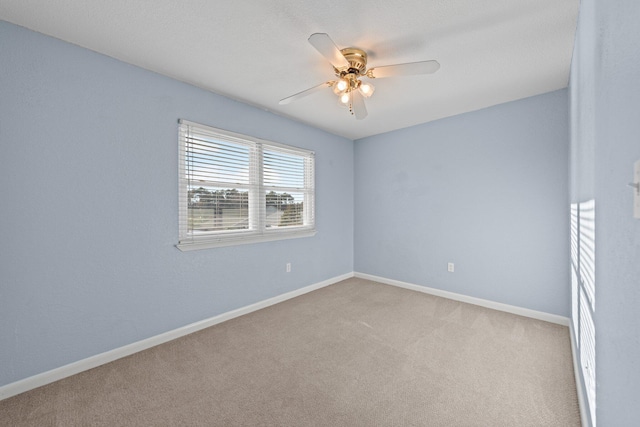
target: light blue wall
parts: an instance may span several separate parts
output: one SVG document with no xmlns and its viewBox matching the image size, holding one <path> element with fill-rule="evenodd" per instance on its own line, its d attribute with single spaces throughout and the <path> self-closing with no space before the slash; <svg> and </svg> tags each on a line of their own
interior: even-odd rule
<svg viewBox="0 0 640 427">
<path fill-rule="evenodd" d="M 568 190 L 568 94 L 566 89 L 356 141 L 355 146 L 355 271 L 569 317 L 570 312 L 569 253 L 568 231 L 569 227 Z M 447 262 L 455 262 L 455 273 L 447 273 Z"/>
<path fill-rule="evenodd" d="M 633 176 L 633 162 L 640 159 L 640 39 L 640 3 L 636 0 L 622 0 L 614 2 L 602 0 L 582 0 L 571 81 L 572 105 L 572 175 L 576 181 L 573 187 L 573 198 L 592 197 L 596 203 L 596 287 L 595 310 L 596 345 L 596 423 L 601 426 L 636 426 L 640 417 L 638 398 L 640 394 L 640 282 L 640 219 L 632 218 L 632 189 L 627 186 Z"/>
<path fill-rule="evenodd" d="M 25 29 L 0 20 L 0 386 L 227 311 L 352 271 L 353 265 L 353 142 Z M 183 253 L 174 247 L 178 237 L 177 119 L 182 118 L 316 151 L 317 233 L 315 237 Z M 285 274 L 286 262 L 292 262 L 292 273 Z"/>
</svg>

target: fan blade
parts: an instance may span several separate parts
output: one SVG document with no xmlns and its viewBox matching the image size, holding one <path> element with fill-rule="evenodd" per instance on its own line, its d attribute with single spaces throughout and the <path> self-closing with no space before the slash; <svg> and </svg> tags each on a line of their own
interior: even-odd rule
<svg viewBox="0 0 640 427">
<path fill-rule="evenodd" d="M 295 94 L 291 96 L 285 98 L 279 101 L 279 104 L 282 105 L 288 104 L 292 102 L 307 96 L 320 90 L 326 87 L 331 87 L 334 82 L 328 81 Z"/>
<path fill-rule="evenodd" d="M 348 67 L 349 63 L 342 54 L 330 37 L 325 33 L 315 33 L 310 36 L 308 40 L 310 44 L 332 64 L 335 68 Z"/>
<path fill-rule="evenodd" d="M 360 120 L 364 119 L 368 115 L 366 107 L 364 102 L 364 98 L 359 91 L 352 91 L 352 109 L 356 119 Z"/>
<path fill-rule="evenodd" d="M 435 72 L 440 68 L 440 64 L 434 60 L 428 60 L 430 61 L 425 61 L 393 65 L 377 67 L 371 69 L 367 72 L 367 76 L 374 78 L 381 78 L 398 76 L 422 74 L 430 74 Z"/>
</svg>

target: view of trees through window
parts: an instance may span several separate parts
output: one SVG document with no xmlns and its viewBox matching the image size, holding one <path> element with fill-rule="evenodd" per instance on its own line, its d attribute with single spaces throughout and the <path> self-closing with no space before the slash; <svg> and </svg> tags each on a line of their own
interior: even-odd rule
<svg viewBox="0 0 640 427">
<path fill-rule="evenodd" d="M 296 226 L 303 225 L 303 209 L 302 194 L 293 195 L 285 192 L 281 193 L 270 191 L 266 196 L 266 227 L 275 227 Z"/>
<path fill-rule="evenodd" d="M 249 192 L 244 190 L 202 187 L 188 189 L 188 227 L 193 232 L 202 232 L 249 229 Z M 265 195 L 265 207 L 266 211 L 265 224 L 266 228 L 277 227 L 298 226 L 303 225 L 303 195 L 271 191 Z"/>
</svg>

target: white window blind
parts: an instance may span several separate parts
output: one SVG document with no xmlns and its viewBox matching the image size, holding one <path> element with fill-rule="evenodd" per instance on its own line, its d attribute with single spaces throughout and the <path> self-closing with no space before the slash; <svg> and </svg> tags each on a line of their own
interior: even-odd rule
<svg viewBox="0 0 640 427">
<path fill-rule="evenodd" d="M 313 223 L 313 169 L 310 158 L 302 156 L 285 148 L 265 147 L 263 151 L 263 182 L 265 193 L 265 206 L 267 213 L 267 227 L 289 227 L 302 226 Z M 305 206 L 310 207 L 305 211 Z"/>
<path fill-rule="evenodd" d="M 594 321 L 595 309 L 595 235 L 595 202 L 593 199 L 580 203 L 572 203 L 571 208 L 571 266 L 572 288 L 572 313 L 574 335 L 588 402 L 592 423 L 595 427 L 596 395 L 596 334 Z"/>
<path fill-rule="evenodd" d="M 592 421 L 595 427 L 596 393 L 596 365 L 595 352 L 596 340 L 594 319 L 595 311 L 595 224 L 595 200 L 592 199 L 579 204 L 578 211 L 578 229 L 579 241 L 578 260 L 579 258 L 578 279 L 580 292 L 579 303 L 579 339 L 580 357 L 583 375 Z"/>
<path fill-rule="evenodd" d="M 179 248 L 184 250 L 307 236 L 315 234 L 314 213 L 314 152 L 282 145 L 181 120 L 179 127 Z"/>
</svg>

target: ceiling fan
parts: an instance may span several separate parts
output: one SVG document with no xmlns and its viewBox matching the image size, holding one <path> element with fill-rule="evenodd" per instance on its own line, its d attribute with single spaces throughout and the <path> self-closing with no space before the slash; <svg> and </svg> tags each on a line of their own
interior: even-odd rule
<svg viewBox="0 0 640 427">
<path fill-rule="evenodd" d="M 434 73 L 440 68 L 440 64 L 434 60 L 383 66 L 367 69 L 367 55 L 363 50 L 353 47 L 338 49 L 327 33 L 314 33 L 308 39 L 309 43 L 332 64 L 337 79 L 328 81 L 280 100 L 279 104 L 284 105 L 300 99 L 326 87 L 330 87 L 338 97 L 340 104 L 349 108 L 349 112 L 359 120 L 363 119 L 367 116 L 367 112 L 364 100 L 372 95 L 375 89 L 373 85 L 367 81 L 361 81 L 362 76 L 370 79 L 392 77 L 405 75 L 428 74 Z"/>
</svg>

